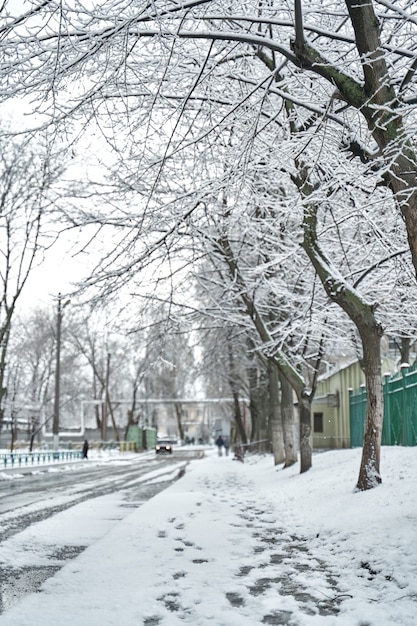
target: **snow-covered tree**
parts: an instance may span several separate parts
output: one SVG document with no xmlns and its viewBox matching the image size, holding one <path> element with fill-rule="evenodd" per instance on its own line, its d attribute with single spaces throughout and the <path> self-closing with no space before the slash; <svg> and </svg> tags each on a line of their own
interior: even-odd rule
<svg viewBox="0 0 417 626">
<path fill-rule="evenodd" d="M 122 234 L 94 279 L 110 293 L 129 282 L 136 271 L 150 266 L 161 250 L 178 250 L 191 222 L 195 228 L 207 209 L 217 214 L 214 199 L 226 192 L 230 204 L 229 175 L 234 167 L 246 172 L 257 138 L 271 137 L 271 128 L 279 128 L 282 155 L 269 175 L 268 188 L 274 178 L 291 175 L 298 193 L 296 197 L 287 183 L 284 190 L 289 215 L 295 206 L 303 214 L 304 246 L 329 298 L 359 322 L 366 310 L 375 340 L 372 359 L 364 359 L 372 379 L 381 324 L 367 295 L 378 294 L 377 303 L 387 298 L 367 279 L 401 252 L 395 241 L 392 254 L 373 253 L 386 236 L 386 224 L 381 221 L 387 202 L 370 202 L 374 211 L 366 226 L 372 224 L 371 238 L 348 268 L 344 257 L 353 259 L 352 214 L 364 216 L 364 196 L 384 186 L 403 216 L 411 259 L 417 271 L 417 197 L 414 184 L 417 170 L 414 148 L 415 66 L 412 40 L 416 25 L 409 0 L 396 3 L 348 0 L 342 5 L 331 0 L 325 3 L 296 1 L 283 7 L 254 3 L 189 2 L 179 6 L 163 2 L 144 7 L 140 2 L 105 0 L 88 7 L 68 2 L 47 2 L 22 14 L 7 2 L 3 6 L 5 21 L 2 51 L 12 61 L 3 68 L 4 94 L 11 96 L 28 92 L 43 94 L 37 112 L 57 125 L 82 113 L 95 122 L 121 164 L 114 174 L 123 203 L 134 193 L 136 211 L 112 204 L 99 219 L 85 213 L 83 219 L 107 225 Z M 258 315 L 268 298 L 253 299 L 253 270 L 246 272 L 246 254 L 237 258 L 229 231 L 226 237 L 214 239 L 250 318 L 255 322 L 265 350 L 297 392 L 302 419 L 301 450 L 308 451 L 310 386 L 275 340 L 269 315 Z M 366 432 L 377 432 L 364 448 L 363 468 L 372 466 L 369 476 L 361 473 L 359 488 L 373 487 L 378 476 L 379 425 L 382 420 L 380 391 L 375 377 L 367 398 L 376 410 L 368 414 Z M 322 250 L 337 201 L 341 206 L 333 227 L 332 264 Z M 354 284 L 361 280 L 361 314 L 343 301 L 347 293 L 355 300 Z M 230 156 L 230 128 L 238 155 L 225 167 L 224 155 Z M 332 145 L 337 147 L 341 158 L 326 166 Z M 352 244 L 346 257 L 345 240 L 339 237 L 344 219 L 349 227 L 342 232 Z M 345 182 L 359 176 L 354 193 Z M 213 176 L 218 159 L 223 172 Z M 303 352 L 293 348 L 290 352 L 299 359 Z M 189 264 L 194 252 L 181 257 Z M 341 189 L 340 177 L 349 190 Z M 304 467 L 310 465 L 306 451 Z M 398 289 L 391 280 L 389 290 Z"/>
<path fill-rule="evenodd" d="M 32 271 L 42 256 L 42 252 L 49 243 L 47 223 L 56 208 L 56 200 L 59 194 L 58 186 L 63 167 L 62 158 L 55 156 L 46 142 L 24 138 L 18 139 L 4 135 L 1 142 L 0 155 L 0 344 L 0 429 L 3 421 L 3 400 L 7 392 L 5 386 L 6 366 L 10 337 L 17 304 Z"/>
</svg>

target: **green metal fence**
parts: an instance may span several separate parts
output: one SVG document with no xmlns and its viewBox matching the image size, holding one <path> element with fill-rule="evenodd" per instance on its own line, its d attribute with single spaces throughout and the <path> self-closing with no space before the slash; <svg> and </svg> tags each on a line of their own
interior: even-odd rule
<svg viewBox="0 0 417 626">
<path fill-rule="evenodd" d="M 417 371 L 411 371 L 404 367 L 399 375 L 392 377 L 386 376 L 383 387 L 384 395 L 384 412 L 382 436 L 382 445 L 391 445 L 417 446 Z M 351 391 L 349 400 L 350 416 L 350 439 L 351 447 L 357 447 L 362 446 L 366 405 L 366 390 L 362 386 L 359 390 Z"/>
</svg>

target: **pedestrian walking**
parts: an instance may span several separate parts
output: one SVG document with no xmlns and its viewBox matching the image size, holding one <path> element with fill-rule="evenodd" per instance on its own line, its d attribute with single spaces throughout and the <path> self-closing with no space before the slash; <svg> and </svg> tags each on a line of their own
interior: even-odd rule
<svg viewBox="0 0 417 626">
<path fill-rule="evenodd" d="M 216 440 L 215 442 L 218 448 L 218 455 L 221 456 L 222 456 L 222 452 L 224 445 L 224 441 L 221 435 L 219 435 Z"/>
<path fill-rule="evenodd" d="M 84 440 L 82 451 L 83 458 L 88 459 L 88 455 L 89 445 L 87 440 Z"/>
</svg>

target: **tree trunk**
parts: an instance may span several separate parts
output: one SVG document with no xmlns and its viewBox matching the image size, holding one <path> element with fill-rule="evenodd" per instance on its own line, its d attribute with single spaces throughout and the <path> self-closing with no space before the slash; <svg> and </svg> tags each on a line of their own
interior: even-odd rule
<svg viewBox="0 0 417 626">
<path fill-rule="evenodd" d="M 178 433 L 180 440 L 183 441 L 184 439 L 184 431 L 182 423 L 182 408 L 181 403 L 177 402 L 175 402 L 175 408 L 177 421 Z"/>
<path fill-rule="evenodd" d="M 110 390 L 109 392 L 110 384 L 110 367 L 111 355 L 109 352 L 107 355 L 106 371 L 105 380 L 105 398 L 104 403 L 106 407 L 105 413 L 107 418 L 108 412 L 110 413 L 113 429 L 114 434 L 116 441 L 120 441 L 120 437 L 119 433 L 118 428 L 115 421 L 113 407 L 110 398 Z"/>
<path fill-rule="evenodd" d="M 261 410 L 259 388 L 259 381 L 258 370 L 252 363 L 247 369 L 248 382 L 249 386 L 249 406 L 251 418 L 251 441 L 256 441 L 260 439 L 261 421 Z"/>
<path fill-rule="evenodd" d="M 274 457 L 274 465 L 285 463 L 286 465 L 286 459 L 283 435 L 283 428 L 281 416 L 281 409 L 279 393 L 279 373 L 278 369 L 274 363 L 269 361 L 268 365 L 269 383 L 269 418 L 273 453 Z"/>
<path fill-rule="evenodd" d="M 362 457 L 357 487 L 361 491 L 369 489 L 381 483 L 380 468 L 380 453 L 383 419 L 383 400 L 380 344 L 381 334 L 378 325 L 365 323 L 360 330 L 363 347 L 367 399 Z"/>
<path fill-rule="evenodd" d="M 330 299 L 341 307 L 356 326 L 361 338 L 363 353 L 363 362 L 367 393 L 366 417 L 362 459 L 357 489 L 364 490 L 372 488 L 381 482 L 380 471 L 380 450 L 383 414 L 383 404 L 380 344 L 383 331 L 374 314 L 374 308 L 362 299 L 359 294 L 348 285 L 332 267 L 330 263 L 320 248 L 317 237 L 317 206 L 312 204 L 306 206 L 303 219 L 304 235 L 303 245 Z M 299 184 L 304 196 L 308 194 L 308 175 L 300 171 L 301 178 Z"/>
<path fill-rule="evenodd" d="M 102 424 L 100 416 L 100 407 L 97 403 L 94 406 L 94 411 L 97 429 L 98 429 L 100 433 L 102 429 Z M 94 400 L 97 400 L 97 379 L 95 373 L 93 369 L 93 396 Z"/>
<path fill-rule="evenodd" d="M 293 391 L 291 386 L 282 374 L 280 374 L 281 392 L 281 409 L 283 433 L 285 452 L 285 463 L 284 468 L 289 467 L 297 462 L 297 450 L 295 438 L 294 408 L 293 403 Z"/>
<path fill-rule="evenodd" d="M 12 410 L 11 421 L 11 440 L 10 449 L 11 453 L 13 453 L 16 440 L 17 440 L 17 418 L 14 413 L 14 410 Z"/>
<path fill-rule="evenodd" d="M 106 402 L 108 409 L 110 413 L 115 440 L 118 442 L 120 441 L 120 436 L 118 428 L 115 419 L 114 415 L 113 406 L 110 399 L 108 391 L 107 390 L 106 397 Z"/>
<path fill-rule="evenodd" d="M 408 337 L 402 337 L 399 344 L 400 356 L 401 364 L 408 364 L 410 363 L 410 359 L 411 339 Z"/>
<path fill-rule="evenodd" d="M 234 417 L 239 438 L 242 443 L 247 444 L 247 437 L 243 420 L 240 406 L 239 393 L 240 389 L 238 381 L 238 377 L 236 369 L 235 358 L 232 343 L 230 339 L 227 340 L 227 349 L 229 368 L 229 383 L 232 393 L 234 408 Z"/>
<path fill-rule="evenodd" d="M 4 401 L 6 397 L 7 393 L 7 388 L 4 387 L 5 377 L 6 364 L 6 360 L 9 338 L 9 332 L 7 329 L 3 329 L 1 333 L 2 337 L 2 341 L 0 351 L 0 432 L 3 426 L 4 416 Z"/>
<path fill-rule="evenodd" d="M 303 473 L 309 470 L 312 464 L 311 428 L 311 399 L 309 395 L 305 393 L 298 395 L 300 427 L 300 473 Z"/>
<path fill-rule="evenodd" d="M 247 444 L 247 437 L 243 421 L 240 405 L 239 394 L 236 390 L 232 390 L 232 394 L 234 403 L 234 416 L 237 430 L 240 440 L 243 444 Z"/>
<path fill-rule="evenodd" d="M 125 431 L 125 441 L 127 441 L 127 438 L 130 426 L 131 426 L 135 425 L 134 420 L 134 415 L 132 410 L 130 408 L 127 412 L 127 423 Z"/>
</svg>

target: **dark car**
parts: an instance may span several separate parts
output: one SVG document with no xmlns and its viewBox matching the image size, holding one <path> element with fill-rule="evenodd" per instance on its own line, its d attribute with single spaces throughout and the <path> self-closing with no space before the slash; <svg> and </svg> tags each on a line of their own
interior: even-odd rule
<svg viewBox="0 0 417 626">
<path fill-rule="evenodd" d="M 158 440 L 157 445 L 156 443 L 155 449 L 156 453 L 167 453 L 172 454 L 172 442 L 169 440 Z"/>
</svg>

